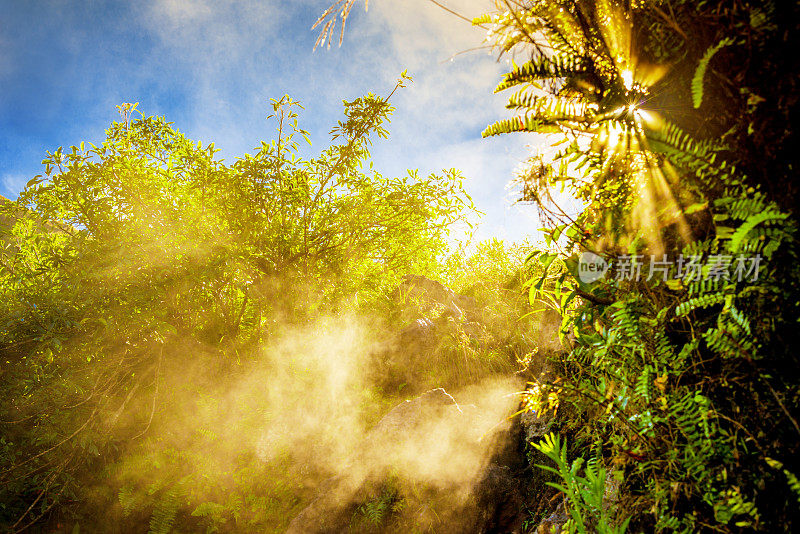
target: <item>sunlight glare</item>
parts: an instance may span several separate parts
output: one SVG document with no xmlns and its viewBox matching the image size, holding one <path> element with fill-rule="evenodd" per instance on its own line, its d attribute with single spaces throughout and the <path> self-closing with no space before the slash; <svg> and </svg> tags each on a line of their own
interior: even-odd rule
<svg viewBox="0 0 800 534">
<path fill-rule="evenodd" d="M 630 91 L 633 86 L 633 72 L 629 69 L 623 69 L 620 74 L 624 85 L 626 90 Z"/>
</svg>

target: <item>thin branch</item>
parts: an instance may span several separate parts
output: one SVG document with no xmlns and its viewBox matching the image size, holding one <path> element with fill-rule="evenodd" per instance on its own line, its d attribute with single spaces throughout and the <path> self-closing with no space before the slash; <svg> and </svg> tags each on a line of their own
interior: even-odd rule
<svg viewBox="0 0 800 534">
<path fill-rule="evenodd" d="M 155 389 L 149 417 L 147 424 L 143 430 L 138 434 L 130 439 L 134 440 L 137 439 L 145 434 L 149 429 L 151 425 L 154 415 L 159 389 L 159 385 L 160 371 L 163 355 L 163 343 L 160 349 L 158 364 L 156 371 L 155 382 Z"/>
<path fill-rule="evenodd" d="M 465 16 L 449 8 L 436 0 L 428 0 L 432 3 L 449 13 L 471 24 L 472 26 L 472 20 Z M 481 24 L 475 26 L 485 29 L 489 30 L 487 27 Z"/>
<path fill-rule="evenodd" d="M 26 460 L 3 471 L 0 474 L 5 474 L 17 469 L 18 468 L 29 463 L 38 458 L 54 450 L 69 441 L 81 432 L 89 423 L 93 419 L 99 408 L 98 404 L 83 424 L 69 436 L 53 446 L 31 457 Z"/>
<path fill-rule="evenodd" d="M 582 298 L 591 302 L 596 305 L 608 305 L 612 304 L 615 300 L 605 297 L 601 297 L 591 294 L 580 289 L 576 287 L 575 293 Z"/>
</svg>

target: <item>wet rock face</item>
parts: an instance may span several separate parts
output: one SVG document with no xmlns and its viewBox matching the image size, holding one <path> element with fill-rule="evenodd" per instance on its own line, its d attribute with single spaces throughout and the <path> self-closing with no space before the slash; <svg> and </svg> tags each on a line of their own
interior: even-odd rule
<svg viewBox="0 0 800 534">
<path fill-rule="evenodd" d="M 524 469 L 524 457 L 516 452 L 521 427 L 508 423 L 496 425 L 505 419 L 478 405 L 461 405 L 440 387 L 397 405 L 378 422 L 355 452 L 349 468 L 321 485 L 317 498 L 294 518 L 287 533 L 356 532 L 389 532 L 434 531 L 458 533 L 520 532 L 525 492 L 521 485 L 519 473 Z M 502 408 L 506 415 L 513 410 L 512 406 Z"/>
<path fill-rule="evenodd" d="M 557 525 L 555 491 L 548 487 L 543 472 L 529 463 L 529 443 L 541 439 L 550 428 L 550 421 L 530 413 L 511 418 L 519 409 L 519 392 L 529 378 L 547 373 L 546 355 L 553 351 L 543 340 L 540 352 L 525 376 L 509 374 L 500 388 L 482 383 L 468 386 L 452 395 L 442 388 L 432 389 L 394 407 L 367 434 L 353 450 L 348 466 L 319 486 L 317 497 L 292 520 L 289 533 L 376 532 L 435 532 L 481 534 L 535 532 L 536 525 L 530 525 L 533 512 Z M 374 368 L 381 370 L 375 381 L 387 391 L 410 391 L 400 386 L 424 389 L 426 381 L 412 372 L 438 366 L 441 340 L 455 328 L 477 345 L 484 343 L 485 315 L 472 298 L 459 295 L 441 284 L 423 277 L 408 276 L 398 289 L 398 296 L 417 298 L 430 304 L 430 317 L 415 318 L 400 331 L 388 350 L 376 356 Z M 560 319 L 548 318 L 555 326 L 549 330 L 542 328 L 549 344 Z M 547 459 L 531 457 L 539 464 Z"/>
<path fill-rule="evenodd" d="M 358 533 L 437 532 L 476 534 L 502 533 L 507 534 L 554 534 L 564 532 L 564 524 L 569 518 L 563 496 L 546 484 L 553 476 L 534 465 L 549 463 L 549 459 L 528 445 L 540 440 L 552 430 L 553 418 L 526 412 L 510 421 L 496 412 L 488 414 L 480 404 L 458 404 L 453 396 L 440 388 L 427 392 L 392 409 L 374 426 L 354 455 L 350 468 L 320 485 L 318 497 L 293 520 L 288 533 L 354 532 Z M 608 502 L 614 502 L 616 487 L 607 480 Z M 516 407 L 513 403 L 506 413 L 515 413 Z M 491 428 L 499 420 L 505 420 L 506 424 Z"/>
<path fill-rule="evenodd" d="M 564 509 L 563 502 L 557 510 L 548 517 L 540 522 L 537 526 L 535 532 L 537 534 L 560 534 L 567 531 L 563 528 L 569 518 Z"/>
<path fill-rule="evenodd" d="M 521 533 L 525 514 L 525 509 L 527 477 L 525 471 L 510 466 L 492 462 L 486 469 L 480 482 L 475 489 L 475 493 L 477 505 L 475 509 L 476 528 L 473 532 L 484 534 L 497 533 Z"/>
<path fill-rule="evenodd" d="M 536 411 L 530 410 L 522 413 L 520 417 L 524 435 L 523 437 L 526 443 L 537 442 L 547 434 L 551 426 L 552 421 L 552 417 L 548 415 L 538 415 Z"/>
</svg>

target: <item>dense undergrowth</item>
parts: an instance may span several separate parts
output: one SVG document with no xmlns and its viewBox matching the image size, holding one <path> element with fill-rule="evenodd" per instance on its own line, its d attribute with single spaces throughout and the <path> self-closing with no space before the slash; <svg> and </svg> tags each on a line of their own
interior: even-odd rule
<svg viewBox="0 0 800 534">
<path fill-rule="evenodd" d="M 278 138 L 229 165 L 215 158 L 213 146 L 194 145 L 162 118 L 132 116 L 136 106 L 125 106 L 103 145 L 49 154 L 45 176 L 32 180 L 17 202 L 4 205 L 0 283 L 2 327 L 0 521 L 11 531 L 29 527 L 170 531 L 281 531 L 326 478 L 348 463 L 348 450 L 395 402 L 434 387 L 458 388 L 529 364 L 539 326 L 530 304 L 545 302 L 561 314 L 560 336 L 566 350 L 549 350 L 549 367 L 524 397 L 529 410 L 554 414 L 550 436 L 532 445 L 564 496 L 570 532 L 777 532 L 797 529 L 800 502 L 798 332 L 800 272 L 797 254 L 797 66 L 798 6 L 790 2 L 649 0 L 508 1 L 475 22 L 491 30 L 488 38 L 518 61 L 497 90 L 515 89 L 508 103 L 518 114 L 488 127 L 484 135 L 531 131 L 549 135 L 554 149 L 533 159 L 519 178 L 522 200 L 536 204 L 549 224 L 544 251 L 484 242 L 473 254 L 447 252 L 446 233 L 472 207 L 455 170 L 428 177 L 386 178 L 367 167 L 371 135 L 386 136 L 389 100 L 371 95 L 346 104 L 346 119 L 334 128 L 331 147 L 314 159 L 300 157 L 296 104 L 287 98 L 274 102 Z M 351 510 L 353 530 L 376 528 L 404 504 L 391 478 L 372 498 Z M 586 208 L 573 216 L 551 202 L 553 188 L 568 189 Z"/>
<path fill-rule="evenodd" d="M 282 532 L 294 515 L 314 497 L 320 484 L 345 466 L 356 442 L 396 403 L 434 387 L 456 388 L 517 369 L 537 329 L 523 288 L 525 250 L 487 241 L 469 254 L 446 249 L 447 231 L 473 208 L 456 170 L 430 176 L 384 177 L 368 164 L 371 136 L 383 137 L 391 108 L 387 99 L 371 95 L 345 104 L 346 118 L 332 130 L 332 145 L 315 158 L 302 159 L 298 142 L 308 134 L 298 125 L 298 104 L 287 97 L 273 103 L 277 138 L 229 164 L 215 157 L 216 149 L 190 141 L 162 117 L 133 117 L 137 106 L 121 105 L 122 120 L 113 124 L 101 145 L 85 143 L 47 155 L 44 175 L 31 180 L 16 202 L 4 204 L 0 272 L 2 332 L 0 487 L 0 526 L 11 531 L 42 527 L 47 530 L 123 532 L 214 531 Z M 404 329 L 417 323 L 435 327 L 434 341 L 402 346 Z M 440 279 L 462 295 L 422 275 Z"/>
<path fill-rule="evenodd" d="M 791 531 L 797 528 L 799 495 L 797 454 L 799 391 L 797 340 L 799 309 L 796 204 L 796 112 L 798 63 L 784 52 L 797 37 L 798 5 L 778 2 L 572 1 L 503 3 L 500 11 L 474 21 L 488 26 L 499 50 L 524 59 L 505 75 L 497 90 L 516 89 L 507 104 L 519 114 L 486 128 L 484 136 L 520 131 L 552 134 L 554 153 L 534 160 L 521 179 L 523 200 L 537 203 L 552 223 L 547 239 L 562 246 L 563 254 L 535 253 L 530 259 L 550 271 L 530 281 L 532 295 L 540 295 L 563 313 L 562 335 L 572 348 L 553 360 L 556 378 L 534 386 L 547 395 L 530 405 L 539 411 L 556 404 L 565 412 L 559 427 L 569 446 L 556 436 L 535 445 L 559 464 L 560 488 L 569 497 L 570 531 L 698 532 Z M 574 219 L 548 202 L 548 188 L 565 187 L 586 205 Z M 610 511 L 603 501 L 603 480 L 612 471 L 622 483 L 620 500 Z"/>
</svg>

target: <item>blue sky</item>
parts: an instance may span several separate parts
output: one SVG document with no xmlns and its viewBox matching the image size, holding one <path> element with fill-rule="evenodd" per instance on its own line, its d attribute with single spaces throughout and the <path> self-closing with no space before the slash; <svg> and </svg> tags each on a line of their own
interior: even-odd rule
<svg viewBox="0 0 800 534">
<path fill-rule="evenodd" d="M 505 67 L 489 49 L 459 53 L 482 45 L 485 33 L 424 0 L 372 0 L 367 14 L 361 0 L 352 9 L 343 46 L 311 51 L 318 32 L 309 29 L 317 17 L 328 5 L 330 0 L 144 0 L 137 2 L 58 0 L 0 0 L 0 193 L 14 199 L 29 179 L 40 172 L 45 151 L 86 141 L 102 142 L 105 128 L 118 117 L 115 104 L 140 101 L 139 109 L 150 115 L 164 115 L 193 140 L 214 142 L 228 161 L 273 137 L 274 125 L 266 120 L 269 98 L 288 94 L 305 105 L 300 124 L 312 133 L 312 154 L 327 146 L 329 130 L 342 115 L 342 99 L 351 100 L 370 91 L 387 95 L 401 71 L 408 69 L 415 83 L 392 98 L 396 109 L 387 141 L 376 142 L 373 152 L 376 168 L 387 174 L 404 174 L 406 168 L 418 168 L 422 174 L 453 167 L 461 169 L 477 206 L 486 213 L 475 238 L 498 237 L 516 241 L 540 227 L 533 207 L 512 206 L 513 195 L 506 188 L 514 170 L 541 142 L 537 137 L 520 135 L 482 140 L 479 133 L 490 122 L 505 115 L 505 96 L 491 93 Z M 488 0 L 447 0 L 446 5 L 470 18 L 492 8 Z"/>
</svg>

